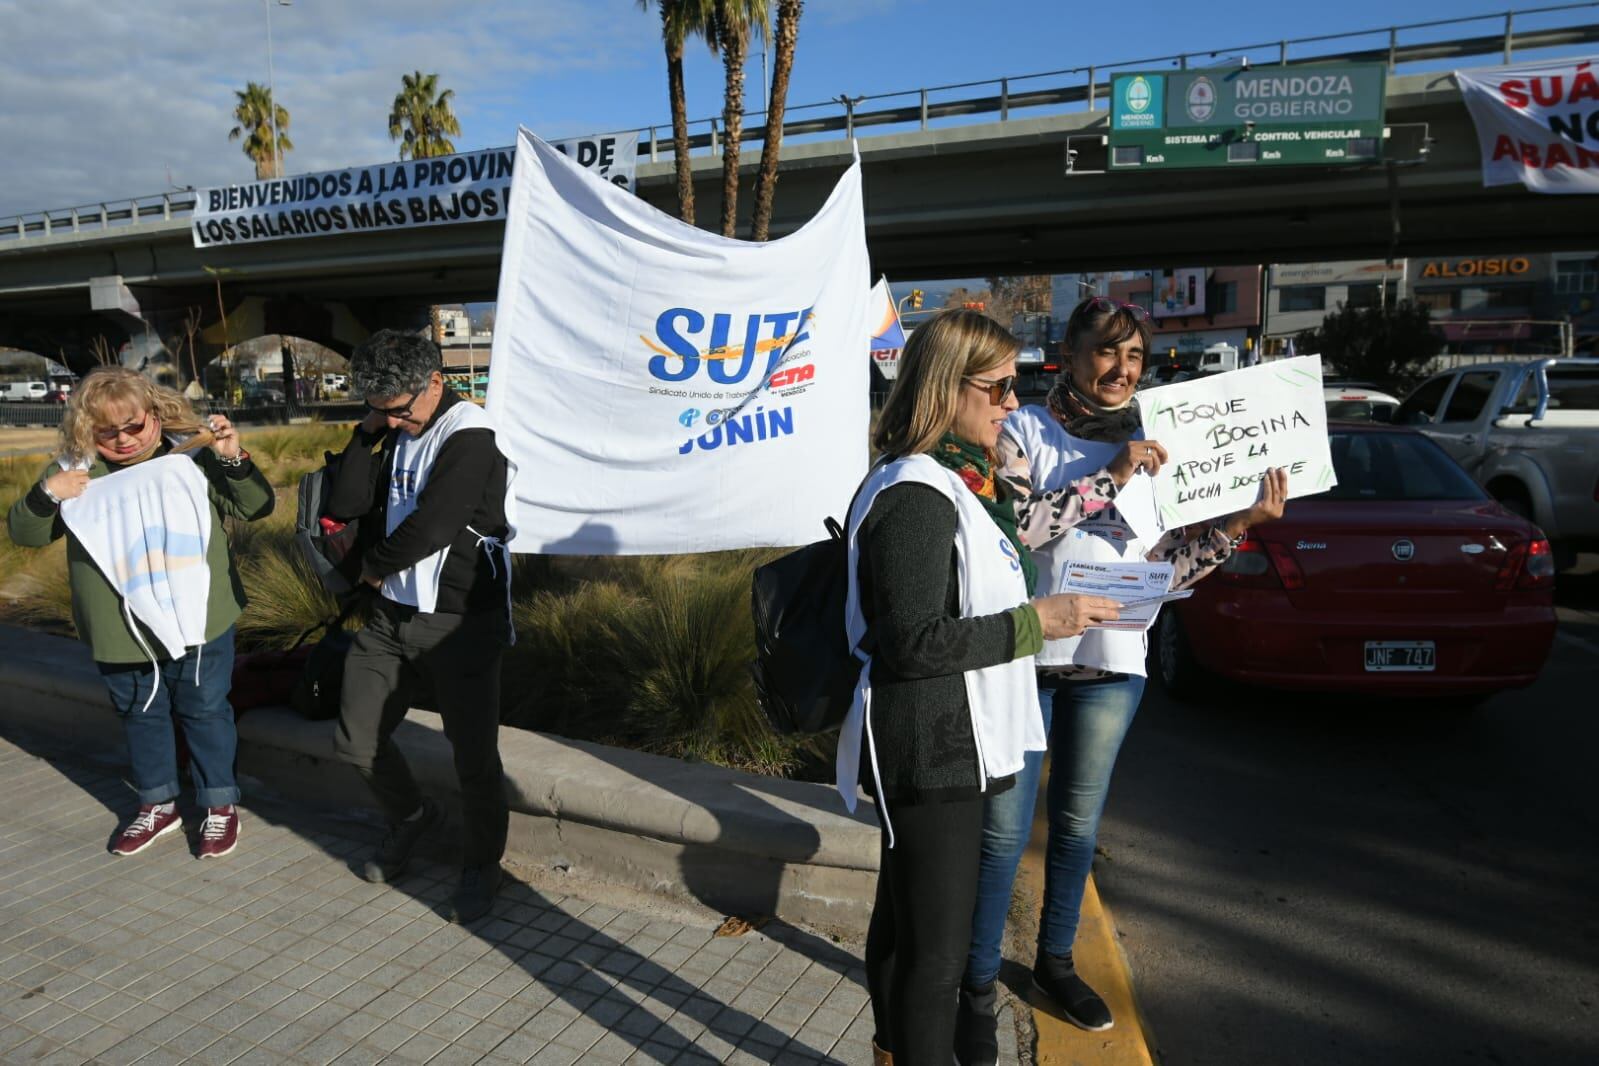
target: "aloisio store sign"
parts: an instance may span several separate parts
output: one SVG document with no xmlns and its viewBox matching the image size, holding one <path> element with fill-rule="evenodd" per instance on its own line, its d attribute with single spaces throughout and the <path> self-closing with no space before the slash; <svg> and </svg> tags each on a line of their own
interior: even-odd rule
<svg viewBox="0 0 1599 1066">
<path fill-rule="evenodd" d="M 1333 64 L 1299 67 L 1270 67 L 1222 71 L 1130 72 L 1113 76 L 1109 164 L 1115 169 L 1277 165 L 1329 165 L 1369 163 L 1382 155 L 1386 70 L 1383 64 Z"/>
<path fill-rule="evenodd" d="M 1485 281 L 1498 281 L 1525 282 L 1542 280 L 1548 276 L 1547 256 L 1535 257 L 1516 255 L 1510 256 L 1425 260 L 1413 260 L 1412 284 L 1431 286 L 1441 283 L 1481 283 Z"/>
</svg>

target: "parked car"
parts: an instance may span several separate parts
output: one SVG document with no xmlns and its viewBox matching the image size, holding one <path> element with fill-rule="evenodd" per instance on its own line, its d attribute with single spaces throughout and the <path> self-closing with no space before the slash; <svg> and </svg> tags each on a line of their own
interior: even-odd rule
<svg viewBox="0 0 1599 1066">
<path fill-rule="evenodd" d="M 1324 382 L 1324 396 L 1328 421 L 1370 422 L 1390 422 L 1400 402 L 1397 398 L 1366 383 Z"/>
<path fill-rule="evenodd" d="M 46 398 L 50 389 L 43 381 L 17 381 L 0 384 L 0 400 L 15 402 L 43 402 Z"/>
<path fill-rule="evenodd" d="M 1189 364 L 1168 362 L 1150 367 L 1140 378 L 1139 387 L 1155 387 L 1189 380 L 1197 374 L 1195 368 Z"/>
<path fill-rule="evenodd" d="M 1035 346 L 1028 346 L 1020 349 L 1016 359 L 1017 376 L 1017 390 L 1023 393 L 1041 393 L 1047 390 L 1054 375 L 1045 373 L 1046 356 L 1043 348 Z"/>
<path fill-rule="evenodd" d="M 1599 359 L 1583 358 L 1489 363 L 1458 368 L 1431 377 L 1405 398 L 1394 414 L 1395 423 L 1415 426 L 1456 459 L 1480 485 L 1507 508 L 1536 522 L 1549 536 L 1563 565 L 1578 551 L 1599 549 L 1599 380 Z"/>
<path fill-rule="evenodd" d="M 278 389 L 264 386 L 251 387 L 245 387 L 243 394 L 244 407 L 258 407 L 282 405 L 286 402 L 284 393 Z"/>
<path fill-rule="evenodd" d="M 67 392 L 58 387 L 52 387 L 46 394 L 44 398 L 44 402 L 54 404 L 66 404 L 70 398 Z"/>
<path fill-rule="evenodd" d="M 1337 424 L 1328 431 L 1338 485 L 1323 494 L 1290 500 L 1282 519 L 1256 527 L 1223 566 L 1195 586 L 1195 594 L 1159 614 L 1151 644 L 1151 671 L 1178 697 L 1194 695 L 1213 677 L 1290 689 L 1361 692 L 1388 696 L 1481 695 L 1532 683 L 1547 658 L 1555 634 L 1554 567 L 1549 542 L 1531 522 L 1496 503 L 1438 445 L 1415 431 L 1376 425 Z"/>
</svg>

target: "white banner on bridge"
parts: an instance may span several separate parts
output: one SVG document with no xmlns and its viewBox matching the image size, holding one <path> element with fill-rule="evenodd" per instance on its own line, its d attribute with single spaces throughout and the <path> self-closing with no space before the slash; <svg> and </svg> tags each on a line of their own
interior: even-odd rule
<svg viewBox="0 0 1599 1066">
<path fill-rule="evenodd" d="M 514 156 L 510 147 L 448 156 L 301 175 L 199 191 L 191 227 L 196 248 L 333 234 L 348 234 L 456 223 L 504 219 Z"/>
<path fill-rule="evenodd" d="M 636 192 L 635 178 L 640 135 L 637 130 L 629 133 L 577 138 L 548 142 L 583 168 L 590 170 L 611 183 L 628 192 Z"/>
<path fill-rule="evenodd" d="M 1599 61 L 1599 56 L 1512 67 L 1454 73 L 1478 133 L 1484 186 L 1520 183 L 1532 191 L 1553 194 L 1599 194 Z"/>
<path fill-rule="evenodd" d="M 512 550 L 556 554 L 663 554 L 810 543 L 823 537 L 825 517 L 841 517 L 867 465 L 869 289 L 859 160 L 846 172 L 816 216 L 796 232 L 764 244 L 738 241 L 696 229 L 581 169 L 552 146 L 523 129 L 516 148 L 513 213 L 506 228 L 487 404 L 506 454 L 517 464 L 518 522 Z"/>
<path fill-rule="evenodd" d="M 1213 519 L 1251 506 L 1260 497 L 1260 481 L 1268 468 L 1286 467 L 1290 498 L 1320 493 L 1336 485 L 1327 432 L 1320 356 L 1290 358 L 1146 390 L 1138 395 L 1145 437 L 1162 443 L 1170 458 L 1154 480 L 1160 528 L 1168 530 Z"/>
<path fill-rule="evenodd" d="M 505 219 L 515 151 L 508 147 L 434 158 L 307 174 L 201 190 L 197 196 L 191 227 L 195 247 L 207 247 L 332 234 L 346 234 Z M 556 145 L 582 166 L 631 193 L 634 188 L 639 133 L 574 138 Z"/>
</svg>

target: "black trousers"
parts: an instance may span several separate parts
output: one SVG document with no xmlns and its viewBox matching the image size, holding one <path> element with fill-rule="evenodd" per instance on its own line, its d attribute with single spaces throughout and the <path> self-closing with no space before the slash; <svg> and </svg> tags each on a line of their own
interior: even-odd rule
<svg viewBox="0 0 1599 1066">
<path fill-rule="evenodd" d="M 969 951 L 982 839 L 984 800 L 981 796 L 968 800 L 916 805 L 889 805 L 896 845 L 890 849 L 884 832 L 877 891 L 866 943 L 866 973 L 879 1046 L 893 1053 L 896 1066 L 945 1066 L 952 1061 L 958 987 Z"/>
<path fill-rule="evenodd" d="M 464 827 L 463 866 L 479 866 L 498 861 L 504 854 L 508 822 L 508 806 L 498 746 L 501 662 L 509 628 L 503 613 L 491 612 L 464 615 L 425 613 L 380 598 L 369 625 L 356 636 L 346 659 L 335 745 L 336 756 L 359 772 L 392 823 L 417 811 L 423 796 L 392 737 L 416 693 L 408 690 L 406 678 L 419 678 L 433 693 L 451 746 L 462 799 Z"/>
</svg>

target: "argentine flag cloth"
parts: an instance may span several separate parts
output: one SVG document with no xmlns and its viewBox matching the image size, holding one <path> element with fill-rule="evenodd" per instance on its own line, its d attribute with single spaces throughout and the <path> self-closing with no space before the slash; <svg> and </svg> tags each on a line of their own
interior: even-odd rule
<svg viewBox="0 0 1599 1066">
<path fill-rule="evenodd" d="M 137 620 L 160 644 L 167 658 L 181 658 L 189 647 L 205 644 L 211 574 L 206 561 L 213 521 L 207 481 L 190 454 L 162 456 L 90 481 L 82 496 L 62 502 L 62 520 L 123 599 L 125 615 Z M 136 640 L 143 644 L 142 634 L 129 621 Z"/>
</svg>

